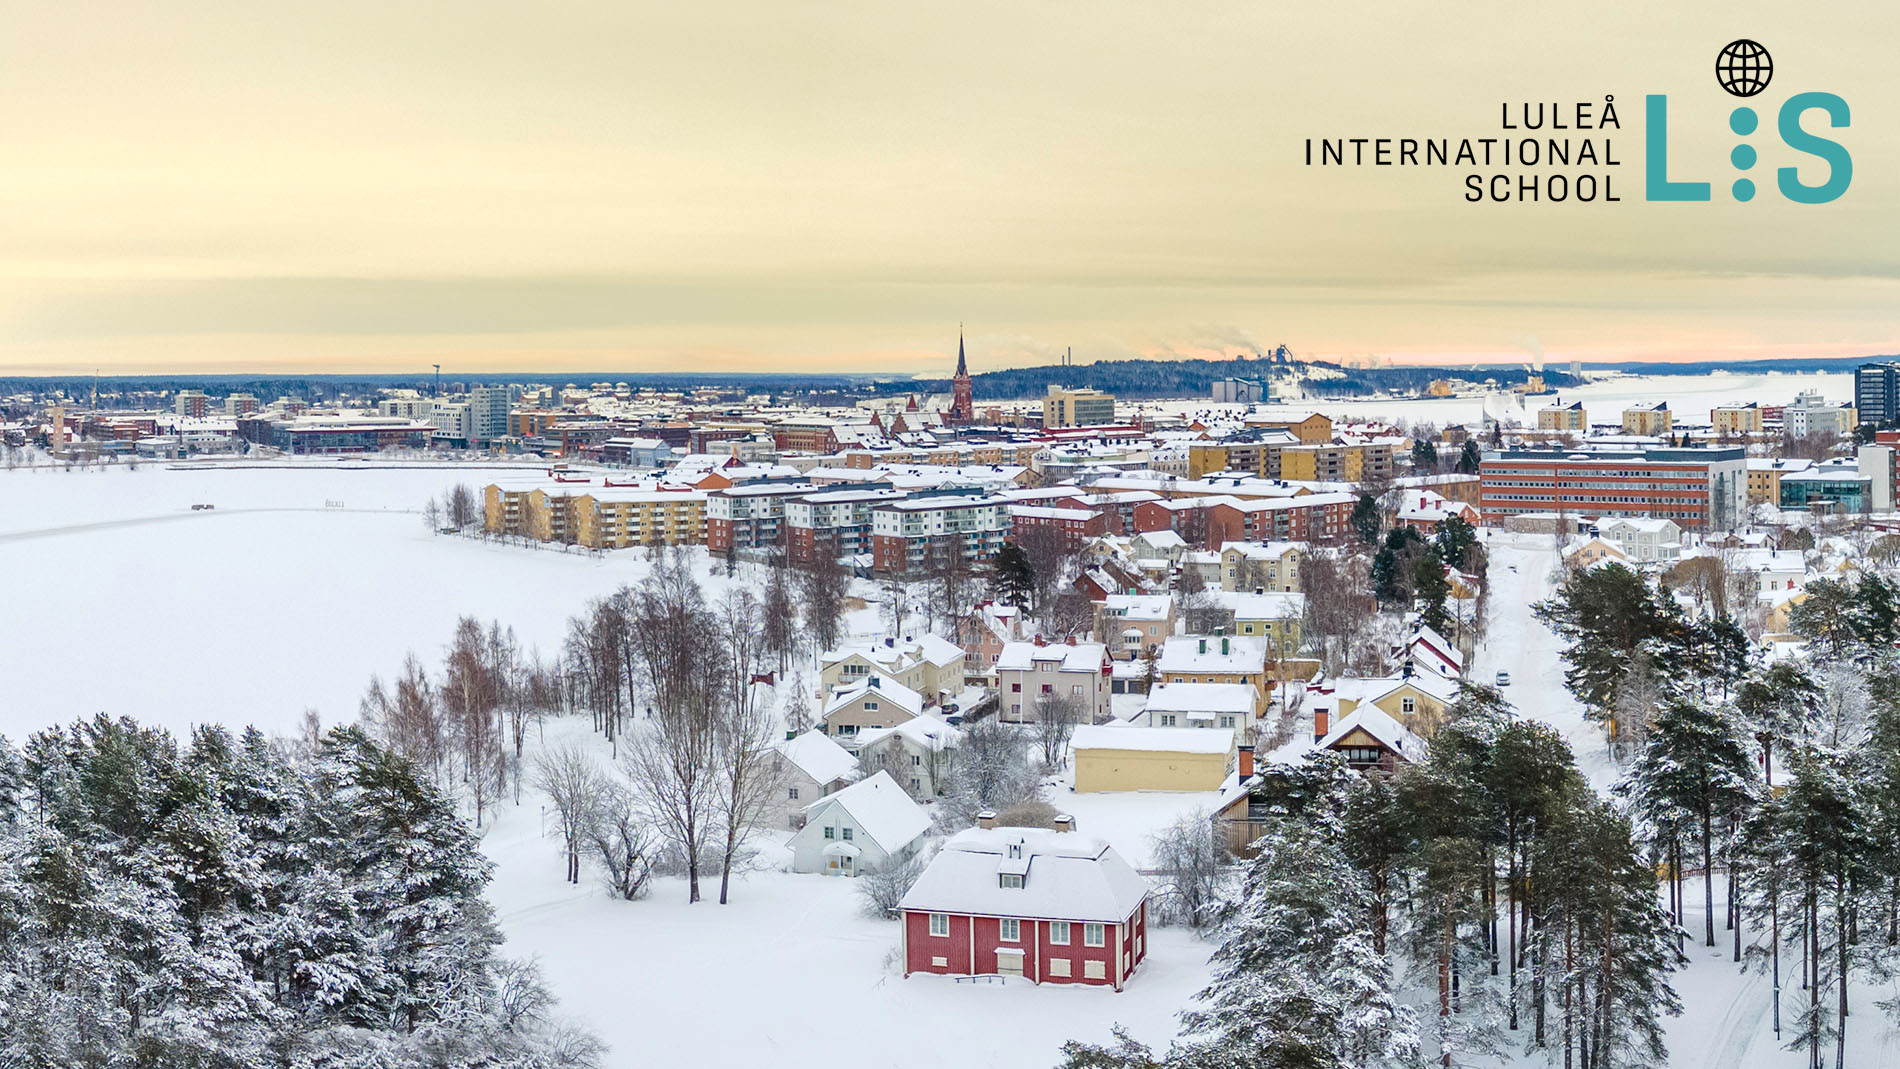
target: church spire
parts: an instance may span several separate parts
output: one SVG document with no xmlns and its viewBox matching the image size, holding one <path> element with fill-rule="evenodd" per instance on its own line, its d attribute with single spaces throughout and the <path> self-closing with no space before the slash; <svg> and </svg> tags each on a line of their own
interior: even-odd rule
<svg viewBox="0 0 1900 1069">
<path fill-rule="evenodd" d="M 955 376 L 960 377 L 966 377 L 968 373 L 966 364 L 963 331 L 961 323 L 959 329 L 959 344 L 958 361 Z"/>
</svg>

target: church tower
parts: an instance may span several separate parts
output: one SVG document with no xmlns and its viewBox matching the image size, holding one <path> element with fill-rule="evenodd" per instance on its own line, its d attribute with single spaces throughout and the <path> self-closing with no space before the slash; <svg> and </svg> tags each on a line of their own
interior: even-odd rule
<svg viewBox="0 0 1900 1069">
<path fill-rule="evenodd" d="M 957 367 L 953 379 L 953 399 L 945 418 L 947 423 L 955 425 L 974 423 L 974 414 L 972 384 L 967 368 L 963 335 L 960 327 Z"/>
</svg>

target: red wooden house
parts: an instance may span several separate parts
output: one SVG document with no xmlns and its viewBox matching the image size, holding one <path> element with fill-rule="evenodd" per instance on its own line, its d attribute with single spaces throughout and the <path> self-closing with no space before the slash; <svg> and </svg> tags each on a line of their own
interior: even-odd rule
<svg viewBox="0 0 1900 1069">
<path fill-rule="evenodd" d="M 949 839 L 901 902 L 904 973 L 1019 976 L 1040 983 L 1080 983 L 1121 988 L 1145 957 L 1147 881 L 1105 842 L 1071 832 L 1042 829 L 981 826 Z M 993 816 L 984 813 L 981 824 L 993 824 Z"/>
</svg>

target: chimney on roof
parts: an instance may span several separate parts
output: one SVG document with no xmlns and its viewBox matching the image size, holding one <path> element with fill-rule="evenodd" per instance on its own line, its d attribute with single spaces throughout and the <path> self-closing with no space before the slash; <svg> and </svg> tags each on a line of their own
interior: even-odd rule
<svg viewBox="0 0 1900 1069">
<path fill-rule="evenodd" d="M 785 733 L 786 740 L 791 740 L 796 738 L 797 732 L 793 729 L 788 728 Z"/>
<path fill-rule="evenodd" d="M 1198 651 L 1201 655 L 1207 653 L 1207 641 L 1205 637 L 1199 638 Z"/>
<path fill-rule="evenodd" d="M 1033 641 L 1035 646 L 1040 647 L 1045 646 L 1046 642 L 1043 636 L 1038 632 L 1034 637 Z"/>
<path fill-rule="evenodd" d="M 1070 646 L 1076 645 L 1076 640 L 1074 634 L 1072 633 L 1065 637 L 1065 643 Z"/>
<path fill-rule="evenodd" d="M 888 637 L 884 639 L 884 643 L 887 648 L 893 648 L 895 640 Z"/>
<path fill-rule="evenodd" d="M 868 685 L 872 688 L 881 689 L 881 685 L 880 678 L 876 676 L 871 676 L 868 680 Z"/>
<path fill-rule="evenodd" d="M 1222 637 L 1221 642 L 1221 653 L 1225 655 L 1229 654 L 1229 639 L 1225 637 Z"/>
<path fill-rule="evenodd" d="M 1237 752 L 1237 774 L 1239 781 L 1245 781 L 1254 775 L 1254 749 L 1252 745 L 1240 745 Z"/>
<path fill-rule="evenodd" d="M 985 830 L 993 829 L 996 825 L 996 813 L 992 810 L 981 810 L 977 815 L 978 827 Z"/>
<path fill-rule="evenodd" d="M 1060 833 L 1073 832 L 1075 821 L 1071 814 L 1063 813 L 1053 817 L 1054 830 Z"/>
<path fill-rule="evenodd" d="M 1330 730 L 1328 710 L 1323 707 L 1315 708 L 1314 719 L 1314 737 L 1316 742 L 1324 739 Z"/>
</svg>

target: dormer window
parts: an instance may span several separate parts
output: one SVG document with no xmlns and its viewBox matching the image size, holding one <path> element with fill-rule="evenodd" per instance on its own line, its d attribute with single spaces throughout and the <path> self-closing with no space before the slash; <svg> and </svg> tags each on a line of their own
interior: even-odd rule
<svg viewBox="0 0 1900 1069">
<path fill-rule="evenodd" d="M 1019 889 L 1023 887 L 1023 878 L 1022 874 L 1005 873 L 999 875 L 999 886 L 1004 889 Z"/>
</svg>

